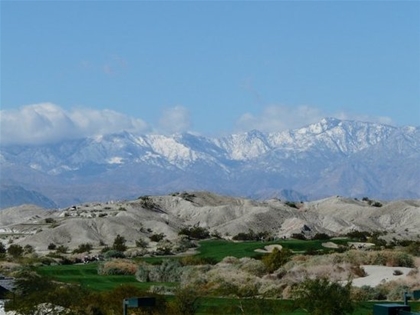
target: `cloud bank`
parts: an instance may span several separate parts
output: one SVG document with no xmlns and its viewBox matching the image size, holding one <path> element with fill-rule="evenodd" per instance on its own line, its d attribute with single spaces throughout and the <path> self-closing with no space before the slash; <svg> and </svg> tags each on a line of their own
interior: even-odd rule
<svg viewBox="0 0 420 315">
<path fill-rule="evenodd" d="M 5 145 L 10 144 L 37 144 L 52 143 L 67 139 L 72 139 L 110 133 L 119 132 L 124 130 L 137 133 L 146 131 L 149 127 L 144 121 L 110 110 L 99 110 L 84 108 L 78 108 L 70 110 L 66 110 L 52 103 L 39 103 L 41 104 L 28 105 L 15 110 L 0 110 L 0 142 Z"/>
<path fill-rule="evenodd" d="M 353 120 L 366 121 L 392 125 L 393 123 L 392 119 L 388 117 L 374 117 L 366 115 L 358 115 L 342 112 L 332 114 L 323 112 L 320 109 L 308 106 L 300 106 L 294 107 L 278 105 L 272 105 L 264 108 L 260 114 L 256 115 L 248 113 L 243 114 L 236 122 L 236 129 L 240 131 L 248 131 L 254 129 L 266 132 L 277 132 L 286 130 L 299 128 L 306 125 L 319 122 L 322 118 L 329 117 L 334 117 L 343 120 Z"/>
<path fill-rule="evenodd" d="M 162 116 L 159 121 L 159 130 L 165 133 L 170 133 L 170 134 L 183 132 L 188 131 L 191 126 L 189 111 L 185 107 L 181 106 L 176 106 L 172 108 L 168 108 L 163 111 Z"/>
<path fill-rule="evenodd" d="M 80 138 L 126 131 L 137 134 L 152 132 L 170 134 L 190 131 L 191 125 L 190 114 L 187 108 L 180 106 L 164 109 L 156 127 L 152 127 L 142 120 L 111 110 L 100 110 L 85 108 L 74 108 L 70 110 L 66 110 L 52 103 L 41 103 L 25 106 L 18 109 L 0 111 L 0 144 L 4 145 L 17 144 L 30 144 L 35 145 L 58 142 L 64 140 Z M 309 124 L 318 122 L 323 118 L 328 116 L 346 120 L 355 120 L 375 122 L 393 125 L 392 119 L 385 117 L 373 117 L 362 115 L 353 115 L 342 112 L 331 115 L 313 107 L 305 106 L 292 107 L 273 105 L 264 108 L 257 116 L 246 112 L 236 122 L 236 131 L 247 131 L 255 129 L 265 132 L 277 132 L 289 129 L 299 128 Z"/>
</svg>

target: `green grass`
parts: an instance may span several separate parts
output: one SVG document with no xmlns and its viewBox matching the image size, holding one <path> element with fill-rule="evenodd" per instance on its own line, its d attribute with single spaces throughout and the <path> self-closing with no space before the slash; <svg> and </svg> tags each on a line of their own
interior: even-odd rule
<svg viewBox="0 0 420 315">
<path fill-rule="evenodd" d="M 77 283 L 87 288 L 98 291 L 111 290 L 122 284 L 130 284 L 143 289 L 147 289 L 154 285 L 172 285 L 161 283 L 142 283 L 137 281 L 134 276 L 112 275 L 99 275 L 97 272 L 98 263 L 91 263 L 83 265 L 70 265 L 48 266 L 39 267 L 37 270 L 39 274 L 51 277 L 58 281 L 73 283 Z M 306 241 L 298 240 L 286 240 L 266 242 L 234 242 L 223 240 L 209 240 L 200 242 L 198 257 L 207 258 L 211 258 L 218 262 L 227 256 L 233 256 L 238 258 L 247 257 L 253 257 L 262 256 L 254 250 L 257 249 L 263 249 L 265 245 L 275 244 L 279 244 L 296 252 L 303 252 L 309 250 L 328 250 L 321 246 L 324 241 L 314 241 L 310 240 Z M 162 257 L 153 257 L 149 258 L 141 259 L 149 263 L 159 263 L 165 259 L 178 259 L 180 258 Z M 345 242 L 348 240 L 341 240 L 340 241 Z"/>
<path fill-rule="evenodd" d="M 322 246 L 322 243 L 327 241 L 315 240 L 309 240 L 305 241 L 301 240 L 282 240 L 266 242 L 251 241 L 237 242 L 222 240 L 209 240 L 205 241 L 201 241 L 198 250 L 199 252 L 198 257 L 208 258 L 212 258 L 220 262 L 225 256 L 233 256 L 238 258 L 247 257 L 256 257 L 262 255 L 254 251 L 257 249 L 263 249 L 265 245 L 279 244 L 286 248 L 293 250 L 295 252 L 303 252 L 311 250 L 322 251 L 332 251 Z M 342 244 L 347 243 L 348 240 L 334 240 L 335 243 Z"/>
<path fill-rule="evenodd" d="M 136 280 L 134 276 L 111 276 L 99 275 L 97 272 L 98 263 L 92 263 L 84 265 L 67 265 L 47 266 L 39 267 L 37 270 L 39 274 L 53 278 L 58 281 L 64 282 L 77 283 L 86 288 L 96 291 L 106 291 L 114 289 L 119 286 L 125 284 L 133 285 L 143 290 L 147 290 L 153 285 L 162 285 L 175 286 L 175 283 L 141 283 Z M 201 315 L 220 314 L 220 310 L 223 310 L 223 314 L 240 314 L 240 306 L 243 306 L 247 313 L 252 314 L 252 313 L 259 314 L 263 309 L 263 314 L 303 315 L 308 313 L 302 310 L 294 310 L 290 307 L 292 302 L 288 300 L 272 300 L 268 299 L 264 301 L 256 299 L 243 299 L 206 297 L 202 297 L 198 314 Z M 386 302 L 366 302 L 359 304 L 352 315 L 372 315 L 373 305 L 377 303 L 387 303 Z M 255 245 L 235 248 L 234 252 L 241 257 L 242 253 L 247 253 Z M 420 311 L 420 301 L 411 303 L 413 311 Z M 219 244 L 223 250 L 224 244 Z M 263 303 L 269 303 L 268 307 Z M 254 242 L 249 242 L 248 245 L 252 244 Z M 244 243 L 234 243 L 238 245 Z M 210 250 L 210 254 L 214 253 Z"/>
<path fill-rule="evenodd" d="M 144 290 L 148 290 L 152 285 L 164 285 L 173 286 L 173 283 L 159 283 L 149 282 L 145 283 L 137 281 L 134 276 L 128 275 L 99 275 L 97 271 L 98 263 L 89 263 L 91 264 L 79 265 L 66 265 L 48 266 L 38 267 L 37 272 L 41 275 L 47 276 L 57 281 L 68 283 L 74 283 L 79 284 L 84 287 L 96 291 L 104 291 L 111 290 L 123 284 L 129 284 Z"/>
</svg>

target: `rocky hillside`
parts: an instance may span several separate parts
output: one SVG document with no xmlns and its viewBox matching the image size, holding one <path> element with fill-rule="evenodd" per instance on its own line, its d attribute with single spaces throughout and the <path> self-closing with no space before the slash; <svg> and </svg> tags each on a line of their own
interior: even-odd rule
<svg viewBox="0 0 420 315">
<path fill-rule="evenodd" d="M 355 230 L 368 231 L 387 231 L 387 237 L 420 239 L 420 200 L 403 200 L 387 202 L 381 202 L 369 199 L 361 200 L 350 199 L 336 196 L 316 201 L 295 203 L 272 199 L 261 201 L 217 195 L 206 192 L 195 192 L 156 196 L 145 196 L 138 199 L 127 201 L 99 203 L 85 203 L 55 211 L 48 211 L 32 206 L 24 206 L 6 209 L 0 212 L 0 234 L 4 235 L 3 240 L 6 241 L 6 235 L 15 234 L 15 243 L 32 245 L 38 250 L 46 250 L 49 243 L 74 248 L 83 243 L 90 243 L 96 246 L 100 244 L 111 244 L 118 234 L 125 237 L 129 245 L 134 246 L 137 239 L 149 240 L 150 235 L 163 233 L 168 239 L 176 238 L 179 230 L 184 227 L 198 225 L 224 237 L 229 238 L 241 232 L 247 232 L 251 229 L 256 232 L 268 231 L 274 237 L 289 236 L 294 233 L 301 233 L 310 236 L 320 232 L 335 236 Z"/>
</svg>

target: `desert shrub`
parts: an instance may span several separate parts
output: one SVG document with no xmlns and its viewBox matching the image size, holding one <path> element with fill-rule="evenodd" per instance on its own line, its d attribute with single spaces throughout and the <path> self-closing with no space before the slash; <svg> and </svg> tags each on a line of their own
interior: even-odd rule
<svg viewBox="0 0 420 315">
<path fill-rule="evenodd" d="M 182 266 L 201 265 L 215 265 L 217 262 L 218 261 L 211 257 L 205 257 L 189 256 L 185 256 L 180 259 L 180 262 Z"/>
<path fill-rule="evenodd" d="M 352 274 L 358 277 L 365 277 L 367 274 L 363 267 L 362 267 L 359 265 L 353 265 L 352 264 L 351 269 Z"/>
<path fill-rule="evenodd" d="M 156 279 L 153 281 L 160 282 L 179 282 L 182 271 L 182 266 L 179 261 L 175 260 L 164 260 L 161 265 L 155 266 L 151 272 L 149 276 L 152 279 Z"/>
<path fill-rule="evenodd" d="M 152 266 L 146 263 L 143 263 L 139 265 L 135 275 L 137 280 L 140 282 L 150 282 L 149 273 Z"/>
<path fill-rule="evenodd" d="M 317 233 L 311 238 L 314 240 L 329 240 L 331 238 L 328 234 L 324 233 Z"/>
<path fill-rule="evenodd" d="M 18 258 L 22 256 L 24 252 L 24 250 L 22 246 L 16 244 L 11 244 L 7 250 L 7 253 L 14 258 Z"/>
<path fill-rule="evenodd" d="M 287 201 L 286 200 L 285 205 L 286 205 L 290 207 L 298 209 L 298 207 L 295 202 Z"/>
<path fill-rule="evenodd" d="M 168 240 L 161 240 L 157 245 L 157 247 L 155 253 L 157 255 L 172 255 L 173 253 L 174 245 Z"/>
<path fill-rule="evenodd" d="M 264 256 L 263 255 L 262 261 L 266 268 L 268 272 L 272 273 L 283 265 L 291 259 L 292 253 L 290 249 L 284 248 L 281 250 L 277 249 L 279 248 L 274 248 L 272 252 Z"/>
<path fill-rule="evenodd" d="M 118 259 L 114 259 L 110 261 L 109 261 L 99 264 L 98 269 L 98 273 L 102 275 L 132 275 L 136 274 L 138 268 L 137 264 L 132 261 L 128 260 Z"/>
<path fill-rule="evenodd" d="M 135 241 L 136 245 L 136 247 L 142 248 L 146 248 L 148 245 L 148 244 L 145 240 L 140 238 L 141 239 L 139 239 Z"/>
<path fill-rule="evenodd" d="M 417 242 L 413 242 L 409 244 L 406 248 L 406 252 L 414 256 L 420 257 L 420 243 L 418 240 Z"/>
<path fill-rule="evenodd" d="M 165 260 L 159 265 L 151 265 L 144 263 L 139 265 L 136 274 L 136 279 L 141 282 L 179 282 L 183 271 L 183 268 L 180 262 L 176 260 Z"/>
<path fill-rule="evenodd" d="M 118 258 L 125 258 L 125 257 L 124 253 L 116 250 L 109 250 L 105 252 L 104 253 L 104 257 L 105 259 Z"/>
<path fill-rule="evenodd" d="M 232 238 L 233 240 L 250 241 L 255 241 L 266 240 L 270 239 L 270 234 L 268 231 L 264 231 L 256 233 L 251 229 L 249 229 L 248 233 L 244 233 L 244 232 L 239 233 Z"/>
<path fill-rule="evenodd" d="M 389 291 L 387 295 L 387 299 L 389 300 L 393 300 L 393 301 L 402 299 L 404 292 L 408 292 L 409 290 L 409 288 L 404 284 L 397 284 L 393 286 L 392 285 L 392 283 L 388 284 L 392 287 L 389 288 Z"/>
<path fill-rule="evenodd" d="M 343 261 L 348 262 L 354 264 L 376 265 L 380 265 L 394 267 L 414 267 L 414 261 L 413 257 L 405 252 L 399 251 L 384 250 L 378 251 L 367 251 L 351 250 L 341 254 L 336 254 L 337 260 L 339 256 Z"/>
<path fill-rule="evenodd" d="M 196 239 L 205 239 L 210 237 L 210 232 L 206 228 L 198 226 L 198 224 L 196 224 L 196 225 L 188 227 L 183 228 L 179 231 L 178 235 L 185 235 L 191 238 Z"/>
<path fill-rule="evenodd" d="M 189 287 L 185 287 L 183 288 L 177 288 L 174 293 L 174 299 L 171 301 L 170 306 L 173 310 L 173 314 L 186 315 L 192 315 L 197 314 L 198 309 L 200 305 L 200 298 L 199 294 L 195 288 Z"/>
<path fill-rule="evenodd" d="M 191 248 L 193 248 L 197 247 L 197 246 L 196 242 L 191 239 L 187 236 L 186 235 L 182 235 L 177 238 L 178 239 L 173 240 L 173 245 L 172 247 L 174 252 L 183 252 Z"/>
<path fill-rule="evenodd" d="M 374 300 L 377 301 L 382 300 L 386 300 L 387 298 L 387 291 L 380 287 L 363 286 L 359 288 L 357 287 L 353 287 L 352 290 L 352 298 L 356 301 L 370 301 Z"/>
<path fill-rule="evenodd" d="M 154 242 L 158 242 L 164 239 L 165 237 L 166 236 L 162 233 L 156 234 L 157 233 L 153 234 L 149 237 L 150 240 Z"/>
<path fill-rule="evenodd" d="M 92 244 L 88 243 L 83 243 L 78 246 L 78 248 L 73 250 L 73 254 L 80 253 L 85 253 L 85 252 L 89 253 L 92 249 L 93 248 Z"/>
<path fill-rule="evenodd" d="M 308 247 L 305 251 L 305 255 L 316 255 L 320 254 L 320 250 L 319 252 L 316 248 L 317 247 L 312 246 Z"/>
<path fill-rule="evenodd" d="M 57 246 L 53 243 L 50 243 L 47 248 L 49 249 L 47 250 L 55 250 Z"/>
<path fill-rule="evenodd" d="M 217 296 L 237 296 L 238 294 L 239 288 L 237 284 L 230 282 L 224 281 L 220 281 L 217 286 L 217 287 L 213 289 L 213 294 Z"/>
<path fill-rule="evenodd" d="M 61 245 L 56 248 L 56 252 L 59 253 L 63 254 L 67 253 L 68 249 L 69 248 L 63 245 Z"/>
<path fill-rule="evenodd" d="M 370 237 L 372 234 L 372 233 L 365 231 L 354 231 L 347 233 L 346 236 L 351 239 L 360 241 L 361 242 L 365 242 L 369 236 Z"/>
<path fill-rule="evenodd" d="M 239 259 L 237 257 L 231 256 L 227 256 L 223 258 L 221 262 L 223 264 L 237 264 L 239 263 Z"/>
<path fill-rule="evenodd" d="M 160 207 L 153 201 L 153 199 L 148 196 L 142 196 L 138 198 L 140 201 L 140 205 L 145 209 L 151 210 L 154 211 L 161 211 Z"/>
<path fill-rule="evenodd" d="M 267 271 L 266 266 L 262 261 L 253 259 L 245 257 L 240 259 L 240 269 L 243 270 L 252 275 L 259 277 L 263 276 Z"/>
<path fill-rule="evenodd" d="M 292 239 L 302 240 L 306 240 L 306 237 L 301 233 L 293 233 L 291 236 Z"/>
<path fill-rule="evenodd" d="M 23 247 L 24 251 L 24 254 L 31 254 L 35 252 L 34 247 L 32 245 L 28 244 Z"/>
<path fill-rule="evenodd" d="M 411 255 L 404 252 L 395 252 L 390 259 L 390 262 L 392 266 L 407 267 L 414 267 L 414 260 L 412 256 Z"/>
<path fill-rule="evenodd" d="M 190 202 L 194 202 L 194 197 L 195 199 L 196 195 L 191 193 L 185 192 L 182 193 L 178 195 L 185 200 Z"/>
<path fill-rule="evenodd" d="M 309 314 L 318 315 L 343 315 L 352 313 L 354 309 L 354 303 L 351 296 L 351 282 L 343 286 L 339 283 L 335 282 L 331 282 L 328 278 L 318 278 L 314 279 L 307 279 L 302 283 L 297 286 L 294 292 L 296 298 L 295 303 L 300 307 L 308 311 Z"/>
</svg>

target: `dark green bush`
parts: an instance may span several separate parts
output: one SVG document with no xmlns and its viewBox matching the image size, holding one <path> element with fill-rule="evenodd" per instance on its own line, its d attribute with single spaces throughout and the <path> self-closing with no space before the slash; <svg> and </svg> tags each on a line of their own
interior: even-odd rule
<svg viewBox="0 0 420 315">
<path fill-rule="evenodd" d="M 205 239 L 210 237 L 210 234 L 207 228 L 201 227 L 197 225 L 192 226 L 183 228 L 179 231 L 178 235 L 185 235 L 193 239 Z"/>
</svg>

